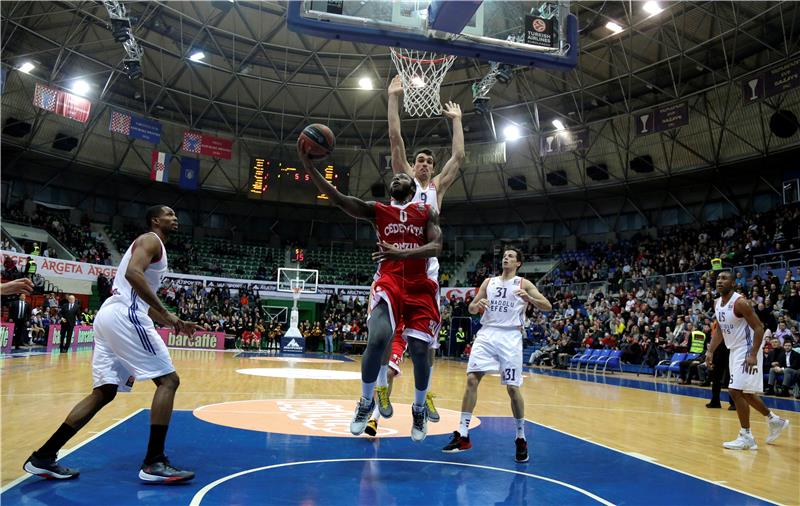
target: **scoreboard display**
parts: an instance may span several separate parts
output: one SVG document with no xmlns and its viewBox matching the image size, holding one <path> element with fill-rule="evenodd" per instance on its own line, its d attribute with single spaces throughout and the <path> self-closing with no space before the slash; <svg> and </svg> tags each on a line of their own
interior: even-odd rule
<svg viewBox="0 0 800 506">
<path fill-rule="evenodd" d="M 295 197 L 302 193 L 315 196 L 315 200 L 327 200 L 328 196 L 317 191 L 309 175 L 305 174 L 300 164 L 295 162 L 290 163 L 262 158 L 252 158 L 250 166 L 250 174 L 248 190 L 248 198 L 261 199 L 280 200 L 282 196 L 289 197 Z M 330 162 L 318 167 L 324 178 L 343 193 L 347 193 L 349 184 L 349 170 Z"/>
</svg>

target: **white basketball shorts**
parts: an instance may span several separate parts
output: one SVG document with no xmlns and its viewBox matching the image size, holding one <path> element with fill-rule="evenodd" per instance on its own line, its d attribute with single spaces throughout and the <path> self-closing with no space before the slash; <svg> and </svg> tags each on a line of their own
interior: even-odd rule
<svg viewBox="0 0 800 506">
<path fill-rule="evenodd" d="M 146 380 L 160 377 L 176 371 L 165 343 L 155 330 L 153 322 L 147 315 L 134 309 L 123 301 L 116 301 L 112 298 L 105 302 L 94 319 L 95 345 L 92 362 L 93 378 L 93 388 L 106 384 L 117 384 L 122 391 L 130 390 L 134 380 Z"/>
<path fill-rule="evenodd" d="M 486 372 L 499 370 L 501 378 L 501 384 L 508 385 L 521 386 L 523 381 L 523 373 L 522 364 L 523 360 L 522 333 L 518 328 L 505 328 L 484 326 L 479 330 L 473 343 L 468 363 L 467 372 Z"/>
<path fill-rule="evenodd" d="M 760 349 L 757 354 L 757 365 L 749 374 L 746 369 L 745 359 L 749 349 L 745 346 L 740 346 L 730 350 L 729 361 L 730 380 L 728 388 L 740 390 L 746 393 L 759 394 L 763 393 L 763 353 Z"/>
</svg>

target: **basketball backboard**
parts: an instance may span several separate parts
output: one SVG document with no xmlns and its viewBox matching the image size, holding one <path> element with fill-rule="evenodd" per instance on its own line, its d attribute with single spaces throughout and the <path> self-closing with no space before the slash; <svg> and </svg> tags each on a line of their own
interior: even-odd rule
<svg viewBox="0 0 800 506">
<path fill-rule="evenodd" d="M 287 24 L 291 30 L 321 37 L 395 47 L 410 48 L 503 63 L 564 71 L 570 70 L 576 65 L 578 51 L 577 18 L 569 13 L 569 1 L 545 2 L 489 0 L 423 0 L 417 1 L 381 0 L 348 1 L 326 0 L 302 0 L 289 2 Z"/>
<path fill-rule="evenodd" d="M 313 269 L 291 268 L 278 268 L 277 291 L 282 292 L 293 292 L 296 290 L 300 293 L 317 293 L 318 285 L 318 270 Z"/>
</svg>

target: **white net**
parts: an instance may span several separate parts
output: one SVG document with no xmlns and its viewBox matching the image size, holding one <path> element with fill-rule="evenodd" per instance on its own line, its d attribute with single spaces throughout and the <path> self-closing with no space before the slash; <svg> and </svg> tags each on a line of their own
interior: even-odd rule
<svg viewBox="0 0 800 506">
<path fill-rule="evenodd" d="M 456 56 L 403 48 L 391 48 L 391 55 L 400 76 L 404 92 L 404 107 L 407 113 L 413 117 L 417 116 L 428 117 L 441 114 L 442 110 L 440 95 L 440 87 L 445 75 L 453 63 Z"/>
</svg>

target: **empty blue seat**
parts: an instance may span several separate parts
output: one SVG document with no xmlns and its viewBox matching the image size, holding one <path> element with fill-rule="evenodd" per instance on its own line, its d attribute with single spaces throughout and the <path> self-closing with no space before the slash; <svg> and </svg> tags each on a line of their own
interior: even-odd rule
<svg viewBox="0 0 800 506">
<path fill-rule="evenodd" d="M 618 372 L 622 372 L 621 357 L 623 352 L 620 350 L 614 350 L 604 359 L 598 361 L 595 367 L 595 371 L 602 365 L 604 374 L 607 370 L 616 369 L 620 371 Z"/>
<path fill-rule="evenodd" d="M 570 360 L 569 367 L 577 366 L 580 360 L 583 359 L 588 358 L 591 353 L 591 349 L 588 348 L 584 350 L 575 354 Z"/>
<path fill-rule="evenodd" d="M 663 360 L 658 363 L 655 368 L 654 376 L 658 376 L 660 372 L 670 378 L 673 372 L 677 373 L 679 369 L 679 362 L 686 360 L 687 353 L 674 353 L 671 358 L 667 360 Z"/>
<path fill-rule="evenodd" d="M 591 365 L 595 371 L 598 363 L 602 360 L 603 361 L 610 355 L 612 350 L 608 349 L 602 349 L 599 353 L 590 357 L 589 358 L 586 363 L 586 369 L 587 371 Z"/>
<path fill-rule="evenodd" d="M 577 368 L 580 369 L 582 365 L 587 365 L 588 369 L 588 364 L 591 360 L 599 355 L 602 350 L 596 349 L 592 349 L 588 355 L 584 357 L 581 357 L 578 361 Z"/>
</svg>

